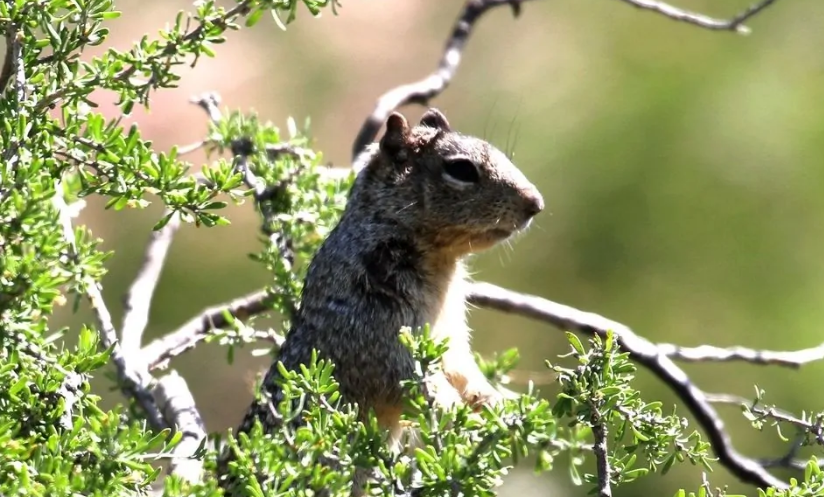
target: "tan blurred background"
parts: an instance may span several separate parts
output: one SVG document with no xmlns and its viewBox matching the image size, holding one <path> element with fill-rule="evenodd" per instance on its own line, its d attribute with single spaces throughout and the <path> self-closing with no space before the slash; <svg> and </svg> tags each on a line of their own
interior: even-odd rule
<svg viewBox="0 0 824 497">
<path fill-rule="evenodd" d="M 548 206 L 529 233 L 514 244 L 477 257 L 477 277 L 619 319 L 653 341 L 792 349 L 821 343 L 824 314 L 824 76 L 824 2 L 782 0 L 749 23 L 755 32 L 748 37 L 702 30 L 635 9 L 616 0 L 560 1 L 526 2 L 519 20 L 501 7 L 480 20 L 452 86 L 432 103 L 444 110 L 455 127 L 515 151 L 515 161 L 540 188 Z M 203 59 L 195 70 L 184 69 L 180 88 L 155 93 L 150 112 L 135 111 L 133 119 L 161 151 L 198 141 L 206 131 L 204 112 L 186 102 L 191 95 L 208 90 L 220 91 L 225 107 L 258 113 L 285 129 L 286 117 L 311 118 L 316 145 L 334 164 L 347 165 L 353 138 L 378 96 L 395 85 L 417 79 L 434 68 L 461 1 L 344 1 L 339 15 L 313 19 L 302 8 L 297 22 L 282 33 L 268 17 L 253 29 L 230 34 L 228 43 L 216 47 L 217 59 Z M 249 204 L 227 211 L 233 225 L 209 230 L 185 225 L 176 238 L 153 305 L 147 339 L 169 332 L 206 306 L 222 302 L 266 284 L 267 275 L 246 255 L 259 249 L 256 216 Z M 224 348 L 203 345 L 172 363 L 188 379 L 210 431 L 235 427 L 252 396 L 251 381 L 268 359 L 250 359 L 248 347 L 227 366 Z M 769 401 L 797 411 L 824 409 L 819 386 L 824 364 L 812 364 L 800 372 L 735 364 L 686 367 L 705 390 L 751 396 L 754 383 L 767 389 Z M 160 215 L 159 204 L 144 211 L 108 212 L 94 201 L 82 219 L 114 251 L 103 292 L 118 320 L 122 315 L 120 300 L 137 269 L 150 228 Z M 476 348 L 484 354 L 510 347 L 520 348 L 523 369 L 540 371 L 544 360 L 566 349 L 561 332 L 537 323 L 485 311 L 473 312 Z M 178 0 L 119 0 L 124 16 L 111 23 L 111 45 L 126 50 L 144 33 L 155 33 L 190 3 Z M 570 487 L 563 462 L 550 476 L 533 476 L 527 464 L 508 479 L 501 495 L 585 495 L 585 489 Z M 651 477 L 617 491 L 620 496 L 672 495 L 682 485 L 697 491 L 701 470 L 684 465 L 664 477 Z M 737 409 L 721 407 L 739 449 L 755 456 L 777 455 L 783 447 L 772 433 L 760 435 L 743 422 Z M 731 15 L 749 1 L 684 0 L 681 6 L 720 16 Z M 636 382 L 647 400 L 675 400 L 655 378 L 642 371 Z M 711 482 L 754 496 L 754 489 L 740 485 L 719 467 Z M 62 312 L 53 327 L 91 319 L 85 309 L 75 316 Z M 96 383 L 109 404 L 120 399 L 102 379 Z M 423 110 L 412 106 L 404 111 L 416 120 Z M 189 157 L 198 168 L 206 157 L 194 153 Z"/>
</svg>

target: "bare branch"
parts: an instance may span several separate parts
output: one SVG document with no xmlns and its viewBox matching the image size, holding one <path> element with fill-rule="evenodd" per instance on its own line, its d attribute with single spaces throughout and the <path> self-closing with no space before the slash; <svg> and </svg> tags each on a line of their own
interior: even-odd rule
<svg viewBox="0 0 824 497">
<path fill-rule="evenodd" d="M 270 296 L 266 291 L 260 290 L 234 300 L 228 303 L 208 308 L 175 331 L 163 337 L 152 342 L 142 350 L 141 355 L 150 370 L 161 368 L 171 359 L 194 347 L 214 331 L 230 324 L 230 319 L 244 320 L 250 317 L 270 310 L 269 302 Z M 277 344 L 282 343 L 282 337 L 276 336 L 270 336 Z"/>
<path fill-rule="evenodd" d="M 198 483 L 201 479 L 202 461 L 193 457 L 206 437 L 205 427 L 192 395 L 184 378 L 179 375 L 174 371 L 159 380 L 154 392 L 157 404 L 160 408 L 167 423 L 182 434 L 181 440 L 173 450 L 173 455 L 169 470 L 171 474 L 179 476 L 192 484 Z"/>
<path fill-rule="evenodd" d="M 150 393 L 152 379 L 147 370 L 136 368 L 132 357 L 127 355 L 119 342 L 111 315 L 103 299 L 99 284 L 91 278 L 85 276 L 82 285 L 96 318 L 103 346 L 111 349 L 111 354 L 124 394 L 134 398 L 142 409 L 152 427 L 159 430 L 165 428 L 165 423 Z M 61 181 L 57 180 L 55 184 L 55 194 L 53 198 L 53 203 L 58 213 L 64 237 L 71 247 L 73 257 L 77 257 L 77 244 L 68 205 L 63 198 Z"/>
<path fill-rule="evenodd" d="M 647 10 L 660 14 L 673 20 L 687 23 L 711 30 L 734 31 L 740 34 L 750 34 L 750 29 L 744 23 L 774 3 L 777 0 L 762 0 L 735 16 L 727 20 L 717 19 L 698 13 L 687 11 L 663 2 L 652 0 L 622 0 L 622 1 L 640 9 Z"/>
<path fill-rule="evenodd" d="M 697 347 L 682 347 L 672 344 L 661 343 L 657 345 L 661 353 L 673 359 L 688 362 L 710 362 L 743 361 L 761 365 L 775 365 L 796 368 L 811 362 L 824 360 L 824 343 L 817 346 L 796 351 L 781 351 L 759 350 L 739 346 L 727 348 L 704 345 Z"/>
<path fill-rule="evenodd" d="M 140 350 L 142 343 L 142 337 L 148 322 L 152 298 L 161 274 L 166 257 L 174 235 L 181 223 L 179 214 L 173 214 L 167 224 L 159 230 L 151 232 L 145 253 L 143 262 L 137 276 L 124 298 L 124 315 L 121 333 L 121 343 L 126 350 Z M 172 213 L 167 210 L 164 215 L 168 215 Z"/>
<path fill-rule="evenodd" d="M 181 224 L 180 214 L 169 209 L 165 209 L 163 217 L 170 216 L 169 220 L 165 226 L 159 230 L 152 230 L 145 250 L 143 262 L 135 279 L 124 297 L 124 314 L 121 338 L 124 347 L 128 350 L 139 350 L 142 346 L 142 336 L 148 323 L 152 299 L 174 236 Z M 191 176 L 200 184 L 207 184 L 207 180 L 201 172 Z"/>
<path fill-rule="evenodd" d="M 205 146 L 206 142 L 203 140 L 183 146 L 177 148 L 177 156 L 181 156 L 189 154 Z"/>
<path fill-rule="evenodd" d="M 211 122 L 217 124 L 222 118 L 222 114 L 219 109 L 221 101 L 220 95 L 215 92 L 205 92 L 201 94 L 190 98 L 190 103 L 197 105 L 203 109 L 208 115 Z"/>
<path fill-rule="evenodd" d="M 772 486 L 781 489 L 789 488 L 787 483 L 775 477 L 756 461 L 737 452 L 734 448 L 723 422 L 703 391 L 691 383 L 686 373 L 670 359 L 660 352 L 655 344 L 636 334 L 626 326 L 598 315 L 582 311 L 535 296 L 517 293 L 488 283 L 474 283 L 467 299 L 473 304 L 505 312 L 515 313 L 542 321 L 561 329 L 605 336 L 610 329 L 622 348 L 628 352 L 635 361 L 648 369 L 671 388 L 692 413 L 706 433 L 720 462 L 741 481 L 765 487 Z"/>
<path fill-rule="evenodd" d="M 464 5 L 463 11 L 453 27 L 452 33 L 447 41 L 444 52 L 436 70 L 421 80 L 399 86 L 387 92 L 378 99 L 375 109 L 363 124 L 354 142 L 352 154 L 353 161 L 373 140 L 391 112 L 401 106 L 412 103 L 425 105 L 432 99 L 444 91 L 453 78 L 461 61 L 462 53 L 470 36 L 475 23 L 490 9 L 510 4 L 516 17 L 520 12 L 520 5 L 524 0 L 468 0 Z"/>
</svg>

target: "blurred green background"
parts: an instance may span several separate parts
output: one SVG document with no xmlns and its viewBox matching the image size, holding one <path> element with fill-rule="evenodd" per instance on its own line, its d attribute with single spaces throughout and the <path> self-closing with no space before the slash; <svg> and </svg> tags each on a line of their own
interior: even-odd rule
<svg viewBox="0 0 824 497">
<path fill-rule="evenodd" d="M 548 208 L 512 249 L 498 248 L 475 259 L 476 277 L 618 319 L 652 340 L 683 344 L 745 345 L 758 348 L 793 349 L 819 344 L 824 313 L 824 54 L 824 1 L 780 1 L 750 22 L 752 36 L 707 31 L 635 9 L 617 0 L 527 2 L 516 21 L 506 7 L 490 11 L 477 25 L 456 78 L 445 93 L 433 101 L 462 132 L 479 135 L 515 152 L 515 161 L 542 191 Z M 192 94 L 216 89 L 228 109 L 254 110 L 284 129 L 287 117 L 311 118 L 316 145 L 333 164 L 347 166 L 353 138 L 381 92 L 423 76 L 434 68 L 462 1 L 344 1 L 339 15 L 312 19 L 304 9 L 285 33 L 268 18 L 254 29 L 236 33 L 195 69 L 184 68 L 180 88 L 155 93 L 150 112 L 136 111 L 131 118 L 161 150 L 198 141 L 206 131 L 205 114 L 186 102 Z M 264 285 L 268 277 L 246 254 L 258 250 L 258 219 L 249 204 L 228 210 L 232 226 L 209 229 L 184 226 L 175 240 L 153 304 L 147 340 L 169 332 L 203 309 Z M 230 366 L 221 347 L 201 346 L 172 363 L 189 382 L 210 431 L 235 427 L 252 397 L 252 381 L 269 359 L 251 357 L 247 347 Z M 812 364 L 799 371 L 734 364 L 685 365 L 694 380 L 707 391 L 752 395 L 754 383 L 767 390 L 767 400 L 794 411 L 824 409 L 817 392 L 824 364 Z M 122 316 L 120 300 L 138 269 L 149 230 L 162 213 L 158 204 L 144 211 L 104 212 L 100 201 L 92 201 L 81 218 L 115 255 L 109 262 L 103 291 L 117 320 Z M 476 349 L 485 354 L 518 346 L 523 370 L 542 371 L 543 360 L 567 349 L 561 332 L 525 319 L 480 310 L 472 312 Z M 192 3 L 179 0 L 119 0 L 124 16 L 111 23 L 110 45 L 127 50 L 143 33 L 154 33 Z M 526 465 L 509 477 L 500 495 L 585 495 L 585 489 L 571 487 L 564 468 L 539 478 Z M 737 408 L 719 407 L 740 450 L 752 456 L 778 455 L 784 448 L 773 432 L 758 434 L 742 419 Z M 673 495 L 680 486 L 698 490 L 701 469 L 683 465 L 664 477 L 650 477 L 616 491 L 619 496 Z M 746 1 L 684 0 L 680 6 L 725 17 L 747 6 Z M 647 400 L 676 401 L 669 391 L 643 370 L 635 383 Z M 750 495 L 757 494 L 718 467 L 710 482 Z M 86 309 L 74 316 L 64 308 L 52 327 L 92 320 Z M 110 405 L 121 400 L 102 379 L 96 383 Z M 100 94 L 103 111 L 115 116 L 112 95 Z M 188 157 L 197 168 L 206 160 L 200 151 Z M 416 120 L 423 109 L 409 106 L 403 112 Z"/>
</svg>

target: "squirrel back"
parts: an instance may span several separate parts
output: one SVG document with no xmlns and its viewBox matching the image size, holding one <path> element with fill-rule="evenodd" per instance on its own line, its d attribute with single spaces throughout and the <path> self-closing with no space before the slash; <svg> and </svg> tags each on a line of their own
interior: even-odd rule
<svg viewBox="0 0 824 497">
<path fill-rule="evenodd" d="M 278 358 L 288 370 L 309 362 L 313 349 L 335 364 L 334 374 L 344 400 L 357 403 L 364 414 L 371 408 L 396 442 L 400 435 L 399 421 L 403 406 L 401 381 L 413 377 L 414 361 L 397 336 L 402 326 L 417 329 L 429 323 L 434 339 L 449 338 L 449 351 L 443 356 L 443 376 L 432 384 L 442 404 L 466 401 L 476 406 L 499 399 L 500 395 L 479 370 L 470 348 L 466 314 L 467 274 L 462 262 L 467 255 L 487 249 L 526 228 L 544 206 L 540 193 L 499 149 L 482 140 L 453 131 L 442 112 L 430 108 L 413 128 L 401 114 L 393 113 L 387 120 L 386 131 L 379 143 L 373 144 L 358 158 L 360 168 L 341 218 L 310 263 L 300 303 Z M 277 429 L 277 422 L 266 402 L 252 404 L 238 431 L 248 431 L 259 418 L 267 431 Z M 262 383 L 272 403 L 282 401 L 277 364 L 273 364 Z"/>
</svg>

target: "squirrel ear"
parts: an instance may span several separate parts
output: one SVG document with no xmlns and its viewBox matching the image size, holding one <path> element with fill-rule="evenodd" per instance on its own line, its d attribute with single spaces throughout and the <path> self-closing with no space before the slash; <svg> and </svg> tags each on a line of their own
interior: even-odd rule
<svg viewBox="0 0 824 497">
<path fill-rule="evenodd" d="M 451 127 L 444 114 L 435 108 L 430 108 L 425 112 L 420 121 L 420 125 L 426 126 L 432 128 L 440 129 L 444 131 L 451 131 Z"/>
<path fill-rule="evenodd" d="M 401 114 L 397 112 L 392 112 L 386 122 L 386 131 L 380 142 L 380 149 L 389 155 L 395 157 L 405 147 L 407 138 L 410 130 L 406 118 Z"/>
</svg>

